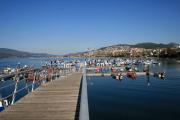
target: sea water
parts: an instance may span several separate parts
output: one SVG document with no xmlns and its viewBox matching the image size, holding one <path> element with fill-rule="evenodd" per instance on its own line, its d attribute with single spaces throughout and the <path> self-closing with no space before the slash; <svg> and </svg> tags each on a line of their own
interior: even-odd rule
<svg viewBox="0 0 180 120">
<path fill-rule="evenodd" d="M 161 79 L 156 77 L 150 76 L 151 77 L 143 76 L 139 76 L 134 80 L 129 78 L 125 76 L 122 80 L 117 80 L 110 77 L 87 77 L 88 91 L 88 98 L 89 108 L 90 120 L 148 120 L 180 120 L 180 64 L 170 60 L 163 60 L 161 65 L 151 65 L 151 71 L 165 71 L 166 75 L 165 79 Z"/>
</svg>

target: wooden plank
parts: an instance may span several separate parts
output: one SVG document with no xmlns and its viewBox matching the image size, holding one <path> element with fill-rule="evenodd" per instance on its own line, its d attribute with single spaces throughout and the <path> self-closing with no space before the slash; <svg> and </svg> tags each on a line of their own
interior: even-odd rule
<svg viewBox="0 0 180 120">
<path fill-rule="evenodd" d="M 74 73 L 66 77 L 64 77 L 49 83 L 45 84 L 41 86 L 33 92 L 29 94 L 23 98 L 13 105 L 8 107 L 4 111 L 0 113 L 0 119 L 3 120 L 76 120 L 74 119 L 78 117 L 76 113 L 79 108 L 79 105 L 77 104 L 79 95 L 80 86 L 82 75 L 82 73 Z"/>
</svg>

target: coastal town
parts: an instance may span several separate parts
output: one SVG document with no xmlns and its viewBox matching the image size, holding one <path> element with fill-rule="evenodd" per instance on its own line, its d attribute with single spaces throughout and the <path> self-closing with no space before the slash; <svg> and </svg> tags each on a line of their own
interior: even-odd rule
<svg viewBox="0 0 180 120">
<path fill-rule="evenodd" d="M 72 56 L 81 57 L 83 56 L 88 57 L 152 57 L 169 58 L 175 58 L 179 59 L 180 57 L 180 45 L 178 44 L 173 43 L 165 44 L 146 43 L 141 43 L 141 46 L 140 44 L 136 45 L 112 45 L 114 46 L 105 47 L 95 50 L 90 50 L 86 52 L 81 53 L 72 55 Z"/>
</svg>

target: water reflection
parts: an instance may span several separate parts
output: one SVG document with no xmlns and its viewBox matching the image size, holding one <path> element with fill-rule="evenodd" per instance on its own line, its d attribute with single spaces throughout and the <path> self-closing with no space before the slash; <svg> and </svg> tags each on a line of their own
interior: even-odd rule
<svg viewBox="0 0 180 120">
<path fill-rule="evenodd" d="M 123 80 L 127 80 L 128 77 L 129 79 L 135 81 L 133 80 L 138 80 L 139 78 L 140 77 L 144 77 L 145 82 L 146 80 L 146 85 L 147 87 L 151 86 L 151 81 L 152 77 L 154 80 L 165 80 L 165 78 L 163 77 L 156 76 L 158 77 L 149 75 L 142 76 L 139 76 L 135 79 L 127 76 L 121 76 L 123 77 L 116 75 L 118 76 L 113 76 L 115 75 L 111 76 L 111 78 L 120 82 L 125 81 Z M 88 77 L 89 80 L 91 80 L 91 77 Z M 156 79 L 154 79 L 154 78 L 155 78 Z"/>
<path fill-rule="evenodd" d="M 147 76 L 146 79 L 147 77 L 146 82 L 148 87 L 151 85 L 150 80 L 150 76 L 148 74 Z"/>
<path fill-rule="evenodd" d="M 128 120 L 135 119 L 144 120 L 147 118 L 148 120 L 153 119 L 158 119 L 162 118 L 164 120 L 169 120 L 175 118 L 179 118 L 180 105 L 179 101 L 180 99 L 179 95 L 180 87 L 180 81 L 173 78 L 169 82 L 169 77 L 165 79 L 161 79 L 157 77 L 155 77 L 151 76 L 138 76 L 136 80 L 131 79 L 126 76 L 121 80 L 117 80 L 110 77 L 91 77 L 91 80 L 88 80 L 88 97 L 90 116 L 91 120 L 121 120 L 119 119 Z M 143 116 L 147 115 L 147 117 Z"/>
</svg>

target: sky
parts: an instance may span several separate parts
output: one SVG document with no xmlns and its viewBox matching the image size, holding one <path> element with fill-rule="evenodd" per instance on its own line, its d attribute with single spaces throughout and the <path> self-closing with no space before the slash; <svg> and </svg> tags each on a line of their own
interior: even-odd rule
<svg viewBox="0 0 180 120">
<path fill-rule="evenodd" d="M 32 52 L 58 54 L 64 54 L 85 51 L 89 48 L 94 49 L 106 46 L 118 44 L 134 44 L 144 42 L 166 43 L 173 42 L 180 43 L 180 0 L 0 0 L 0 48 L 8 48 Z"/>
</svg>

